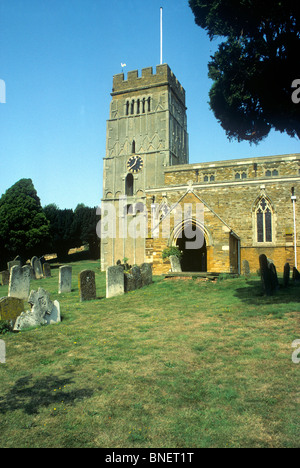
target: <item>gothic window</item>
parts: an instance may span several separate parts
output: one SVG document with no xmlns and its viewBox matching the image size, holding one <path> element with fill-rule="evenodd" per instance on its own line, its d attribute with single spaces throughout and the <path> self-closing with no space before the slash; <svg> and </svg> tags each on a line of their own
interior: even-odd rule
<svg viewBox="0 0 300 468">
<path fill-rule="evenodd" d="M 133 196 L 133 191 L 134 179 L 132 174 L 130 172 L 126 177 L 125 188 L 125 192 L 126 196 Z"/>
<path fill-rule="evenodd" d="M 256 228 L 257 242 L 272 242 L 272 209 L 270 204 L 267 199 L 263 197 L 259 201 L 256 206 L 255 214 L 256 220 Z"/>
<path fill-rule="evenodd" d="M 148 103 L 148 112 L 152 111 L 151 110 L 151 98 L 149 97 L 147 101 Z"/>
<path fill-rule="evenodd" d="M 135 114 L 134 113 L 134 106 L 135 102 L 136 101 L 132 100 L 131 105 L 131 115 Z"/>
<path fill-rule="evenodd" d="M 235 174 L 235 178 L 236 180 L 245 179 L 247 178 L 247 173 L 245 172 L 236 172 Z"/>
<path fill-rule="evenodd" d="M 269 170 L 267 170 L 265 174 L 268 178 L 269 177 L 271 176 L 271 171 Z"/>
<path fill-rule="evenodd" d="M 143 98 L 142 103 L 142 112 L 145 113 L 145 105 L 146 101 L 145 98 Z"/>
<path fill-rule="evenodd" d="M 276 169 L 272 171 L 272 176 L 278 176 L 279 175 L 278 170 L 276 170 Z"/>
<path fill-rule="evenodd" d="M 132 145 L 132 152 L 134 155 L 136 151 L 136 147 L 135 140 L 133 140 Z"/>
<path fill-rule="evenodd" d="M 214 182 L 215 180 L 215 176 L 212 174 L 208 174 L 204 175 L 204 179 L 203 177 L 204 182 Z"/>
<path fill-rule="evenodd" d="M 126 103 L 126 114 L 128 117 L 129 113 L 129 108 L 130 104 L 128 100 Z"/>
<path fill-rule="evenodd" d="M 138 99 L 137 102 L 137 114 L 141 113 L 140 112 L 140 99 Z"/>
</svg>

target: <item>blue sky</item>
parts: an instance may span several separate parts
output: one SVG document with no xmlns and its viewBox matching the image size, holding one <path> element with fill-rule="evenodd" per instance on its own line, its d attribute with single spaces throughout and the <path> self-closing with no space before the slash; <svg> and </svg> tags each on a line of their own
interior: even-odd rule
<svg viewBox="0 0 300 468">
<path fill-rule="evenodd" d="M 54 202 L 61 208 L 75 208 L 79 202 L 93 207 L 100 204 L 102 193 L 102 172 L 106 141 L 106 121 L 108 117 L 113 75 L 121 72 L 121 62 L 127 64 L 126 71 L 152 66 L 154 70 L 160 59 L 159 21 L 160 7 L 164 8 L 164 36 L 163 61 L 168 64 L 186 90 L 190 157 L 190 163 L 300 152 L 299 140 L 274 132 L 259 146 L 251 146 L 247 143 L 229 142 L 208 106 L 208 94 L 211 84 L 207 76 L 207 63 L 217 47 L 217 42 L 210 42 L 205 32 L 196 25 L 187 0 L 0 0 L 0 78 L 6 83 L 6 104 L 0 104 L 0 195 L 21 178 L 32 178 L 43 206 Z"/>
</svg>

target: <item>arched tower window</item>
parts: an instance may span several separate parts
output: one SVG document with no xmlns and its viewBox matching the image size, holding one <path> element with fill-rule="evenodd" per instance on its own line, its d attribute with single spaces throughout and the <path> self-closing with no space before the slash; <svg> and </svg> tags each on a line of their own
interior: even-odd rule
<svg viewBox="0 0 300 468">
<path fill-rule="evenodd" d="M 135 140 L 133 140 L 132 145 L 132 152 L 134 155 L 136 151 L 136 147 Z"/>
<path fill-rule="evenodd" d="M 125 192 L 126 196 L 133 196 L 133 192 L 134 180 L 133 175 L 130 173 L 129 173 L 126 178 L 125 185 Z"/>
<path fill-rule="evenodd" d="M 270 202 L 265 197 L 261 197 L 256 205 L 255 211 L 256 229 L 257 242 L 272 242 L 273 235 L 272 222 L 272 208 Z"/>
<path fill-rule="evenodd" d="M 133 99 L 131 102 L 131 115 L 135 114 L 134 113 L 134 108 L 135 102 Z"/>
<path fill-rule="evenodd" d="M 128 100 L 126 103 L 126 116 L 130 115 L 129 114 L 129 108 L 130 104 Z"/>
</svg>

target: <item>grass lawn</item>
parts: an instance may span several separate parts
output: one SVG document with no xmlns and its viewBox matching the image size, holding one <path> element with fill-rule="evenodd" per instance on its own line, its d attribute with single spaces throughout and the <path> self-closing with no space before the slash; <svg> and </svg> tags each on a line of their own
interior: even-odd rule
<svg viewBox="0 0 300 468">
<path fill-rule="evenodd" d="M 300 365 L 292 363 L 292 342 L 300 337 L 300 288 L 292 285 L 288 290 L 280 289 L 274 297 L 262 297 L 259 278 L 254 277 L 247 281 L 243 278 L 227 279 L 213 283 L 194 280 L 166 280 L 156 276 L 152 285 L 117 298 L 105 299 L 105 274 L 100 272 L 98 262 L 81 261 L 73 264 L 73 292 L 58 296 L 58 269 L 51 270 L 54 277 L 32 282 L 32 289 L 43 287 L 50 292 L 52 300 L 59 299 L 63 321 L 58 324 L 0 336 L 6 343 L 6 363 L 0 365 L 0 447 L 89 447 L 132 448 L 271 447 L 299 448 L 300 420 L 299 406 L 300 400 Z M 98 300 L 84 303 L 79 302 L 77 275 L 84 268 L 92 268 L 96 273 Z M 0 287 L 0 297 L 7 295 L 7 287 Z"/>
</svg>

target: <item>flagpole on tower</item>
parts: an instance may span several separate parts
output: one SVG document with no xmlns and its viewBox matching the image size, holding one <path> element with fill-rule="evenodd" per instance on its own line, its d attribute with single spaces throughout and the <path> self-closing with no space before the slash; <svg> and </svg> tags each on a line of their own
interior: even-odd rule
<svg viewBox="0 0 300 468">
<path fill-rule="evenodd" d="M 161 6 L 160 11 L 160 64 L 164 63 L 163 62 L 163 9 Z"/>
</svg>

